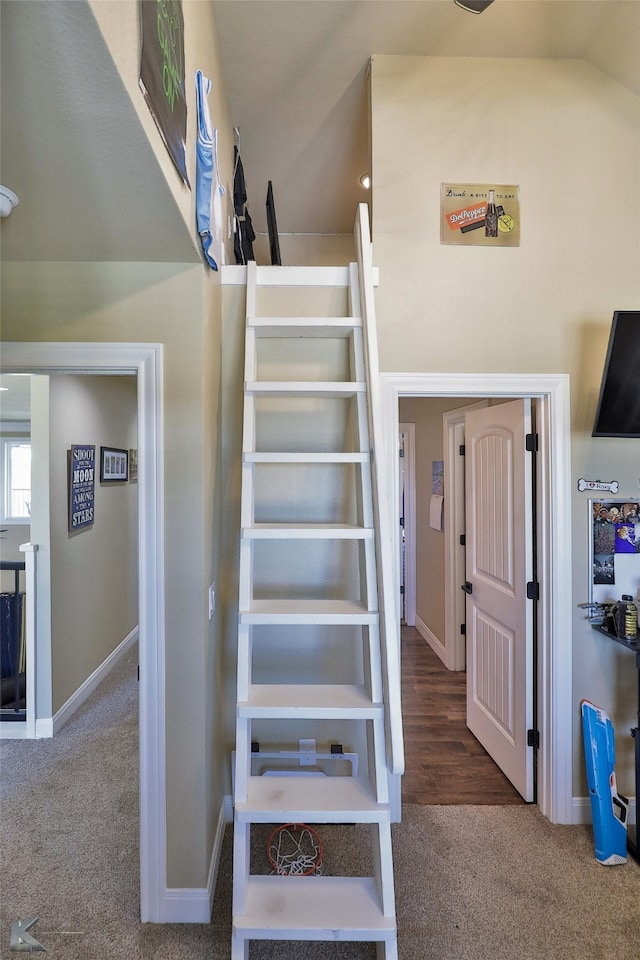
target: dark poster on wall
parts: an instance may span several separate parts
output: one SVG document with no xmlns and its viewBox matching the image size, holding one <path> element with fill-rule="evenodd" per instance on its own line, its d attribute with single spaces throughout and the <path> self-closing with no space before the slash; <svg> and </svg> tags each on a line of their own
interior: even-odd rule
<svg viewBox="0 0 640 960">
<path fill-rule="evenodd" d="M 69 492 L 68 511 L 68 532 L 76 532 L 94 524 L 95 466 L 95 445 L 73 445 L 69 451 L 68 470 L 68 488 Z"/>
<path fill-rule="evenodd" d="M 140 0 L 142 33 L 141 65 L 139 83 L 149 108 L 172 159 L 184 182 L 190 186 L 187 174 L 185 153 L 187 112 L 185 90 L 184 25 L 181 0 Z"/>
</svg>

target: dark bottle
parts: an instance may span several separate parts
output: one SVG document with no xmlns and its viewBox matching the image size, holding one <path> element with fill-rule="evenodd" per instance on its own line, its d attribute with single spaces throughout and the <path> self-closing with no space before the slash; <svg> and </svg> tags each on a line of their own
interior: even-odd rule
<svg viewBox="0 0 640 960">
<path fill-rule="evenodd" d="M 494 190 L 489 190 L 489 195 L 487 208 L 485 216 L 485 237 L 497 237 L 498 233 L 498 215 L 495 203 L 495 194 Z"/>
</svg>

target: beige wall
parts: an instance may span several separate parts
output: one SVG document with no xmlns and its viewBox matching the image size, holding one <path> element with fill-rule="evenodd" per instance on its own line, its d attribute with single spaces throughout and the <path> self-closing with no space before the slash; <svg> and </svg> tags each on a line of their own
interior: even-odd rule
<svg viewBox="0 0 640 960">
<path fill-rule="evenodd" d="M 590 629 L 577 605 L 588 598 L 588 526 L 586 496 L 577 492 L 577 478 L 617 479 L 623 497 L 640 494 L 637 441 L 591 440 L 590 433 L 613 309 L 637 308 L 640 295 L 640 239 L 636 215 L 640 205 L 640 98 L 579 60 L 517 60 L 374 57 L 372 72 L 373 214 L 374 261 L 381 271 L 376 298 L 382 371 L 503 372 L 569 373 L 571 380 L 572 478 L 565 497 L 573 519 L 573 636 L 554 638 L 557 643 L 573 643 L 574 751 L 573 774 L 574 796 L 586 796 L 579 723 L 579 700 L 586 696 L 608 710 L 621 732 L 633 722 L 632 666 L 620 651 Z M 520 185 L 522 227 L 520 247 L 509 250 L 440 245 L 439 204 L 441 182 L 515 183 Z M 632 741 L 621 735 L 618 760 L 620 789 L 632 791 Z"/>
<path fill-rule="evenodd" d="M 355 259 L 354 243 L 352 234 L 334 234 L 330 235 L 308 234 L 279 234 L 279 241 L 282 265 L 289 266 L 304 265 L 325 266 L 347 265 Z M 261 234 L 256 237 L 253 247 L 256 262 L 261 265 L 271 265 L 271 257 L 268 236 Z"/>
<path fill-rule="evenodd" d="M 220 740 L 221 647 L 219 641 L 219 612 L 208 621 L 208 585 L 219 579 L 221 492 L 219 417 L 221 312 L 219 275 L 199 266 L 165 263 L 47 263 L 3 264 L 2 285 L 3 339 L 107 342 L 161 342 L 164 346 L 165 570 L 167 821 L 168 887 L 204 887 L 207 883 L 215 830 L 228 780 L 228 755 Z M 220 174 L 227 191 L 224 201 L 224 220 L 232 208 L 233 132 L 220 65 L 212 5 L 194 0 L 184 0 L 186 93 L 187 101 L 187 165 L 190 181 L 195 186 L 195 70 L 200 68 L 213 83 L 209 99 L 212 121 L 218 130 Z M 138 2 L 132 1 L 91 0 L 91 9 L 188 229 L 195 231 L 194 193 L 179 180 L 138 85 L 139 53 Z"/>
<path fill-rule="evenodd" d="M 56 713 L 82 684 L 137 625 L 137 485 L 131 483 L 101 484 L 99 467 L 100 445 L 128 449 L 137 447 L 137 393 L 135 379 L 130 377 L 52 376 L 50 380 L 50 551 L 51 575 L 52 713 Z M 67 453 L 73 443 L 95 445 L 96 469 L 94 487 L 94 524 L 71 535 L 68 530 L 68 494 Z"/>
<path fill-rule="evenodd" d="M 208 620 L 207 587 L 217 577 L 214 565 L 218 560 L 217 415 L 219 364 L 219 286 L 202 267 L 164 264 L 15 263 L 2 265 L 3 336 L 8 340 L 50 340 L 54 334 L 58 341 L 160 342 L 164 344 L 165 568 L 166 616 L 167 805 L 168 814 L 169 886 L 205 886 L 211 853 L 203 843 L 210 819 L 217 819 L 223 795 L 220 769 L 227 759 L 216 754 L 212 726 L 206 722 L 218 709 L 214 680 L 218 653 L 217 622 Z M 212 522 L 205 530 L 205 508 Z"/>
<path fill-rule="evenodd" d="M 223 205 L 224 223 L 232 211 L 233 151 L 233 133 L 224 84 L 220 71 L 217 38 L 212 5 L 201 0 L 182 0 L 185 56 L 185 91 L 187 106 L 186 158 L 191 190 L 181 179 L 164 144 L 147 103 L 139 88 L 140 54 L 139 24 L 140 13 L 138 0 L 87 0 L 138 116 L 141 125 L 153 148 L 167 184 L 198 249 L 200 245 L 195 237 L 194 195 L 196 182 L 194 145 L 197 137 L 197 113 L 195 107 L 195 71 L 199 69 L 213 82 L 208 101 L 212 124 L 218 131 L 218 156 L 221 180 L 226 189 Z M 226 241 L 226 262 L 234 262 L 232 245 Z"/>
</svg>

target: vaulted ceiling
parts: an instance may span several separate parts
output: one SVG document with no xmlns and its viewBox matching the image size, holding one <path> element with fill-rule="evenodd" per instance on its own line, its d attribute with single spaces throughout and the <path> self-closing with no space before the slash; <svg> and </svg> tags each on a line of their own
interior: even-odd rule
<svg viewBox="0 0 640 960">
<path fill-rule="evenodd" d="M 280 233 L 350 233 L 356 204 L 367 197 L 357 180 L 367 167 L 366 69 L 372 54 L 439 56 L 554 57 L 582 58 L 640 96 L 640 0 L 497 0 L 479 17 L 464 11 L 451 0 L 213 0 L 221 55 L 233 125 L 237 125 L 255 227 L 264 232 L 264 202 L 268 180 L 273 180 Z M 4 260 L 121 260 L 198 261 L 198 253 L 191 235 L 178 211 L 86 0 L 2 0 L 0 181 L 17 193 L 21 201 L 9 220 L 2 222 L 1 253 Z"/>
</svg>

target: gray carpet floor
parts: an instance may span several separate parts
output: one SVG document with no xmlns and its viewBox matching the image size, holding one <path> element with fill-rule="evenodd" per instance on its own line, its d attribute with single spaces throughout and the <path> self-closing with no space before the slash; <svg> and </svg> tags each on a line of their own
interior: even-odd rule
<svg viewBox="0 0 640 960">
<path fill-rule="evenodd" d="M 49 960 L 229 960 L 231 923 L 231 828 L 225 834 L 211 925 L 143 925 L 139 923 L 138 862 L 138 786 L 136 650 L 132 651 L 54 739 L 47 741 L 5 741 L 0 743 L 0 959 L 9 960 L 20 955 L 10 950 L 10 927 L 13 919 L 40 918 L 31 933 L 46 947 Z M 605 868 L 594 860 L 591 828 L 551 825 L 531 806 L 407 806 L 401 823 L 393 826 L 399 956 L 401 960 L 640 960 L 640 867 L 632 860 L 621 866 Z M 369 944 L 252 942 L 249 960 L 375 960 L 375 948 Z M 349 826 L 318 827 L 325 846 L 325 873 L 366 872 L 369 850 Z M 263 836 L 256 836 L 254 855 L 257 870 L 268 872 Z"/>
</svg>

